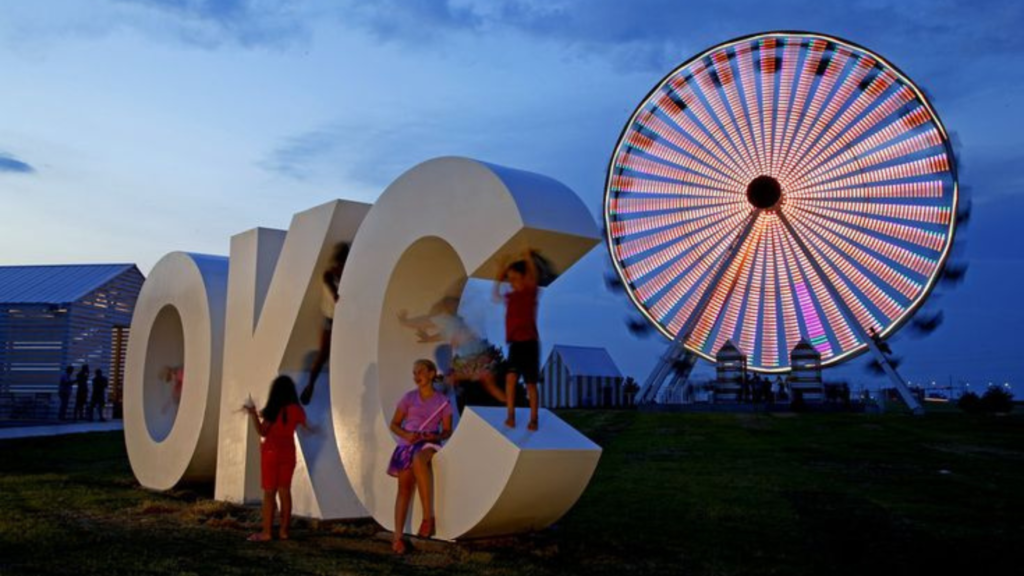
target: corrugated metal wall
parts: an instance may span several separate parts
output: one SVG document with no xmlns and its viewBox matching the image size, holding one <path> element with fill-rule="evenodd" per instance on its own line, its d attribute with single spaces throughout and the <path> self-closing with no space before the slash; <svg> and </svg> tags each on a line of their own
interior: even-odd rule
<svg viewBox="0 0 1024 576">
<path fill-rule="evenodd" d="M 607 376 L 571 376 L 560 355 L 553 351 L 543 369 L 544 381 L 541 397 L 541 405 L 548 408 L 599 407 L 616 407 L 624 405 L 624 378 Z"/>
<path fill-rule="evenodd" d="M 88 363 L 92 371 L 99 367 L 111 377 L 111 395 L 120 390 L 121 381 L 114 378 L 123 378 L 123 355 L 127 342 L 126 335 L 136 300 L 144 279 L 137 269 L 131 268 L 70 305 L 0 305 L 0 417 L 17 418 L 49 418 L 55 416 L 58 403 L 57 390 L 63 366 Z M 122 349 L 114 351 L 115 345 L 121 345 Z"/>
</svg>

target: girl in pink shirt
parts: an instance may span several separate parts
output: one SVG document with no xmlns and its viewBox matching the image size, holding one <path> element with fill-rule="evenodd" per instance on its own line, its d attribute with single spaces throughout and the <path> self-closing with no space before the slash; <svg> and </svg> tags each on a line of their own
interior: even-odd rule
<svg viewBox="0 0 1024 576">
<path fill-rule="evenodd" d="M 392 549 L 399 554 L 404 554 L 406 547 L 402 537 L 414 488 L 418 491 L 423 508 L 423 520 L 417 534 L 421 537 L 431 537 L 435 532 L 435 521 L 433 505 L 433 475 L 431 462 L 434 455 L 440 448 L 440 443 L 450 437 L 452 432 L 452 409 L 446 397 L 434 390 L 434 383 L 437 378 L 437 368 L 431 360 L 421 359 L 414 362 L 413 379 L 417 388 L 405 394 L 399 402 L 391 422 L 390 429 L 398 438 L 398 445 L 389 464 L 388 473 L 398 478 L 398 490 L 395 507 L 395 522 Z"/>
</svg>

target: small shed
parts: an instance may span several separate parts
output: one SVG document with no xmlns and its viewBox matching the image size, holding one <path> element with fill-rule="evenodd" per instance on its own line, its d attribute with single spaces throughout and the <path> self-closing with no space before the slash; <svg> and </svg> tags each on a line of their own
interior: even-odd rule
<svg viewBox="0 0 1024 576">
<path fill-rule="evenodd" d="M 627 401 L 624 389 L 624 377 L 605 348 L 559 345 L 555 344 L 542 370 L 543 384 L 540 391 L 541 406 L 550 408 L 593 407 L 616 407 L 625 405 Z"/>
<path fill-rule="evenodd" d="M 55 417 L 58 404 L 58 387 L 64 366 L 88 364 L 91 370 L 102 369 L 110 380 L 110 398 L 115 402 L 119 401 L 123 374 L 124 360 L 132 314 L 144 277 L 134 264 L 99 264 L 89 265 L 0 266 L 0 418 L 26 419 Z"/>
<path fill-rule="evenodd" d="M 789 387 L 794 398 L 799 394 L 803 401 L 813 403 L 824 402 L 824 391 L 822 379 L 821 354 L 812 344 L 805 339 L 801 339 L 793 349 L 790 355 L 791 372 L 789 378 Z"/>
<path fill-rule="evenodd" d="M 741 400 L 743 387 L 745 382 L 747 365 L 747 357 L 731 340 L 727 340 L 716 355 L 716 380 L 714 384 L 714 401 L 719 402 L 737 402 Z"/>
</svg>

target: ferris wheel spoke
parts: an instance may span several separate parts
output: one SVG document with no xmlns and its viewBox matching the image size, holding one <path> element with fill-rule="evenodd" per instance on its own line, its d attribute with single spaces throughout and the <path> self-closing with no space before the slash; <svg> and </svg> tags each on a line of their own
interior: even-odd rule
<svg viewBox="0 0 1024 576">
<path fill-rule="evenodd" d="M 930 150 L 934 152 L 940 149 L 942 145 L 942 138 L 938 131 L 933 129 L 929 129 L 906 139 L 891 141 L 865 154 L 814 174 L 808 173 L 799 179 L 804 183 L 812 186 L 834 178 L 840 178 L 854 175 L 865 170 L 878 169 L 885 164 L 900 160 L 906 162 L 926 151 Z"/>
<path fill-rule="evenodd" d="M 668 246 L 652 258 L 661 265 L 651 268 L 651 260 L 641 264 L 648 272 L 641 276 L 634 276 L 638 284 L 636 289 L 637 295 L 646 302 L 667 286 L 677 281 L 685 284 L 689 274 L 694 273 L 694 265 L 706 258 L 717 246 L 728 243 L 729 233 L 742 219 L 742 215 L 734 214 L 727 220 L 727 225 L 708 226 L 694 235 L 690 241 L 685 244 L 681 242 Z M 649 280 L 641 280 L 646 276 L 657 271 L 663 264 L 672 262 L 671 266 L 658 272 Z M 704 267 L 698 267 L 696 273 L 701 274 Z M 674 300 L 668 306 L 675 306 Z"/>
<path fill-rule="evenodd" d="M 630 176 L 636 179 L 647 179 L 657 181 L 665 181 L 682 186 L 692 186 L 709 190 L 736 193 L 735 189 L 726 186 L 699 173 L 660 162 L 654 158 L 640 154 L 627 152 L 621 155 L 616 162 L 617 169 L 630 170 Z"/>
<path fill-rule="evenodd" d="M 627 138 L 628 146 L 620 158 L 625 161 L 628 155 L 635 154 L 638 150 L 644 157 L 659 163 L 671 166 L 688 173 L 696 174 L 708 180 L 728 188 L 736 187 L 739 183 L 736 179 L 706 164 L 695 156 L 691 155 L 684 150 L 676 149 L 657 132 L 649 129 L 638 120 L 634 129 Z"/>
<path fill-rule="evenodd" d="M 758 358 L 760 364 L 765 364 L 762 343 L 758 331 L 762 318 L 762 305 L 765 301 L 764 292 L 764 286 L 766 262 L 766 253 L 771 223 L 766 215 L 763 215 L 756 231 L 758 235 L 755 254 L 749 268 L 750 274 L 744 285 L 749 287 L 749 290 L 740 290 L 744 297 L 742 314 L 738 329 L 734 334 L 739 343 L 740 349 L 746 351 L 752 357 Z"/>
<path fill-rule="evenodd" d="M 616 219 L 641 214 L 657 214 L 665 212 L 675 212 L 684 211 L 696 206 L 700 209 L 706 209 L 729 205 L 734 206 L 740 206 L 744 203 L 740 200 L 729 200 L 730 195 L 675 194 L 658 197 L 652 197 L 646 194 L 641 197 L 621 197 L 611 202 L 609 208 Z M 630 191 L 621 187 L 618 192 L 628 192 Z"/>
<path fill-rule="evenodd" d="M 737 61 L 736 59 L 738 84 L 743 93 L 743 103 L 747 129 L 751 136 L 751 140 L 754 150 L 757 167 L 759 174 L 767 174 L 770 168 L 770 163 L 765 144 L 763 114 L 759 105 L 757 76 L 755 74 L 755 66 L 760 67 L 760 59 L 754 60 L 753 52 L 758 43 L 744 43 L 736 48 Z"/>
<path fill-rule="evenodd" d="M 735 58 L 726 51 L 715 55 L 712 59 L 712 68 L 718 80 L 717 86 L 720 90 L 725 92 L 728 115 L 738 135 L 746 156 L 748 165 L 759 174 L 763 174 L 764 170 L 756 152 L 754 136 L 750 124 L 750 117 L 745 109 L 737 88 L 741 78 L 734 73 L 731 62 Z M 751 72 L 748 58 L 748 65 L 747 72 Z"/>
<path fill-rule="evenodd" d="M 890 267 L 859 248 L 843 240 L 825 228 L 817 227 L 810 223 L 805 224 L 796 218 L 790 218 L 791 224 L 802 236 L 808 246 L 814 250 L 820 261 L 826 261 L 837 268 L 853 282 L 859 292 L 867 296 L 871 303 L 891 320 L 897 318 L 906 308 L 891 296 L 888 291 L 897 291 L 910 301 L 921 291 L 922 286 L 899 271 Z M 869 278 L 860 268 L 867 270 L 874 278 Z M 885 290 L 882 285 L 888 286 L 890 290 Z"/>
<path fill-rule="evenodd" d="M 803 109 L 813 76 L 797 74 L 797 66 L 801 57 L 801 46 L 806 40 L 790 40 L 784 42 L 778 93 L 778 108 L 773 136 L 773 155 L 772 174 L 779 174 L 783 168 L 782 162 L 786 147 L 791 140 L 797 122 Z M 816 69 L 816 62 L 820 55 L 812 53 L 807 56 L 805 68 Z M 770 103 L 765 104 L 770 109 L 775 106 Z M 813 48 L 814 40 L 807 44 Z"/>
<path fill-rule="evenodd" d="M 688 260 L 689 270 L 670 280 L 674 283 L 664 295 L 652 303 L 651 310 L 674 332 L 678 333 L 681 326 L 690 317 L 699 297 L 693 297 L 684 301 L 680 310 L 671 319 L 672 310 L 676 308 L 686 295 L 692 291 L 696 294 L 700 294 L 712 275 L 713 263 L 718 261 L 728 248 L 729 244 L 728 239 L 723 237 L 708 245 L 706 251 L 700 252 L 700 256 Z"/>
<path fill-rule="evenodd" d="M 937 154 L 927 157 L 884 166 L 871 168 L 855 174 L 843 177 L 831 179 L 821 184 L 812 185 L 808 184 L 791 190 L 794 196 L 799 196 L 814 192 L 827 192 L 848 187 L 855 187 L 866 189 L 877 186 L 908 181 L 923 178 L 934 178 L 938 175 L 948 173 L 950 167 L 947 155 L 943 154 Z"/>
<path fill-rule="evenodd" d="M 724 214 L 728 215 L 736 212 L 735 206 L 730 204 L 720 204 L 712 206 L 681 212 L 675 211 L 654 215 L 625 219 L 617 219 L 612 222 L 610 231 L 613 237 L 617 238 L 638 236 L 656 230 L 662 230 L 683 231 L 703 225 Z M 685 228 L 679 228 L 685 224 L 690 224 Z M 675 240 L 681 240 L 684 236 L 680 236 Z"/>
<path fill-rule="evenodd" d="M 636 123 L 653 133 L 676 148 L 683 151 L 708 168 L 715 171 L 736 185 L 742 185 L 743 179 L 734 166 L 729 165 L 712 152 L 713 145 L 710 136 L 695 128 L 691 119 L 680 111 L 681 118 L 674 118 L 669 115 L 675 125 L 671 125 L 656 114 L 649 114 L 637 119 Z M 669 105 L 678 110 L 677 106 L 669 98 Z M 677 124 L 684 120 L 685 127 Z"/>
<path fill-rule="evenodd" d="M 814 223 L 817 227 L 827 229 L 838 236 L 865 248 L 895 264 L 912 271 L 924 277 L 930 276 L 936 269 L 938 265 L 937 260 L 912 251 L 882 238 L 867 234 L 856 228 L 817 215 L 807 211 L 803 211 L 798 207 L 794 209 L 800 214 L 800 219 L 809 222 Z"/>
<path fill-rule="evenodd" d="M 829 96 L 826 104 L 821 110 L 819 118 L 808 131 L 794 159 L 780 176 L 781 180 L 788 181 L 794 173 L 799 173 L 801 166 L 811 158 L 816 156 L 818 148 L 823 142 L 848 126 L 851 120 L 862 112 L 874 99 L 875 92 L 862 89 L 862 85 L 875 64 L 873 60 L 851 58 L 847 57 L 851 70 L 837 73 L 843 78 L 836 86 L 835 93 Z"/>
<path fill-rule="evenodd" d="M 805 173 L 804 177 L 812 177 L 825 170 L 860 159 L 875 149 L 885 147 L 887 143 L 897 141 L 905 135 L 918 131 L 923 126 L 927 126 L 926 130 L 941 134 L 932 122 L 931 114 L 925 106 L 918 103 L 916 107 L 909 105 L 899 108 L 895 113 L 885 114 L 890 106 L 878 107 L 867 115 L 863 122 L 863 128 L 856 128 L 852 130 L 849 138 L 826 151 L 821 162 L 813 166 Z M 870 135 L 862 138 L 866 134 Z"/>
<path fill-rule="evenodd" d="M 912 105 L 914 98 L 914 92 L 905 86 L 899 86 L 891 91 L 878 93 L 870 102 L 874 105 L 867 114 L 859 117 L 852 116 L 840 126 L 840 130 L 831 135 L 831 139 L 820 148 L 810 151 L 794 169 L 795 173 L 807 172 L 814 162 L 826 160 L 837 152 L 845 145 L 882 126 L 901 123 L 893 135 L 901 135 L 909 131 L 905 123 L 901 122 L 901 117 L 909 114 L 908 105 Z M 887 89 L 893 84 L 886 75 L 887 80 L 880 82 Z M 877 82 L 877 78 L 875 83 L 868 87 L 869 92 Z"/>
<path fill-rule="evenodd" d="M 719 220 L 686 223 L 664 230 L 633 238 L 624 239 L 612 237 L 617 258 L 623 265 L 624 271 L 629 274 L 631 279 L 644 276 L 668 262 L 686 250 L 701 242 L 710 235 L 723 234 L 720 223 L 732 217 L 736 222 L 740 217 L 737 212 L 730 214 L 721 214 Z"/>
<path fill-rule="evenodd" d="M 775 141 L 775 134 L 776 106 L 775 102 L 776 86 L 780 73 L 779 67 L 778 44 L 774 38 L 768 38 L 758 41 L 758 53 L 757 60 L 760 72 L 755 76 L 760 87 L 761 102 L 754 107 L 760 111 L 761 147 L 758 151 L 763 153 L 767 174 L 779 173 L 775 170 L 775 161 L 777 148 L 773 145 Z"/>
<path fill-rule="evenodd" d="M 789 259 L 784 242 L 784 231 L 777 226 L 772 230 L 772 241 L 774 248 L 773 258 L 779 294 L 778 302 L 781 309 L 785 341 L 784 346 L 780 353 L 780 358 L 786 358 L 788 350 L 795 346 L 801 338 L 801 332 L 796 310 L 796 298 L 794 292 L 790 265 L 794 262 Z"/>
<path fill-rule="evenodd" d="M 732 140 L 715 131 L 725 130 L 715 113 L 697 93 L 700 87 L 694 88 L 694 79 L 692 75 L 688 78 L 676 78 L 671 81 L 667 94 L 680 110 L 684 107 L 696 118 L 699 132 L 705 132 L 721 153 L 719 158 L 732 164 L 744 179 L 752 178 L 751 169 L 741 161 L 739 152 Z"/>
<path fill-rule="evenodd" d="M 752 346 L 744 347 L 741 342 L 736 340 L 741 310 L 750 295 L 750 291 L 745 289 L 737 290 L 737 286 L 750 287 L 752 283 L 753 274 L 757 261 L 754 255 L 761 243 L 761 234 L 764 227 L 755 225 L 748 242 L 744 245 L 741 253 L 737 259 L 737 273 L 724 298 L 724 307 L 719 321 L 720 325 L 711 348 L 712 351 L 719 350 L 726 340 L 733 339 L 743 353 L 749 356 L 753 356 L 754 350 Z"/>
<path fill-rule="evenodd" d="M 840 212 L 830 208 L 815 206 L 800 205 L 793 208 L 824 217 L 830 220 L 844 223 L 893 241 L 913 244 L 936 252 L 940 251 L 948 238 L 945 234 L 922 229 L 918 227 Z"/>
<path fill-rule="evenodd" d="M 795 108 L 790 112 L 798 114 L 795 130 L 791 139 L 785 139 L 783 151 L 783 160 L 780 174 L 787 174 L 791 169 L 791 164 L 799 159 L 798 152 L 820 116 L 825 103 L 832 91 L 836 80 L 847 61 L 844 53 L 835 51 L 834 47 L 829 54 L 825 53 L 830 42 L 820 46 L 820 53 L 814 49 L 819 44 L 813 44 L 807 61 L 809 66 L 814 65 L 814 70 L 804 70 L 798 81 L 807 87 L 798 86 L 798 95 L 802 89 L 808 90 L 804 97 L 809 99 L 806 112 L 801 108 Z"/>
<path fill-rule="evenodd" d="M 780 351 L 779 335 L 777 329 L 779 318 L 779 290 L 777 280 L 777 251 L 776 247 L 777 229 L 779 225 L 777 218 L 771 214 L 765 235 L 765 252 L 763 257 L 764 277 L 764 297 L 762 305 L 762 318 L 759 339 L 761 343 L 760 347 L 761 363 L 768 368 L 774 368 L 779 365 Z"/>
<path fill-rule="evenodd" d="M 757 170 L 746 144 L 741 135 L 739 126 L 730 107 L 722 98 L 719 89 L 722 85 L 723 81 L 718 72 L 705 66 L 704 62 L 698 62 L 694 64 L 693 75 L 696 85 L 695 90 L 699 92 L 708 103 L 715 119 L 723 131 L 722 135 L 742 162 L 746 173 L 756 174 Z"/>
<path fill-rule="evenodd" d="M 711 291 L 707 303 L 702 310 L 697 310 L 699 316 L 692 333 L 694 341 L 700 343 L 703 349 L 708 343 L 710 333 L 718 322 L 719 317 L 723 310 L 725 304 L 735 289 L 738 277 L 748 262 L 752 244 L 749 232 L 730 255 L 728 261 L 720 264 L 724 269 L 724 273 L 718 281 L 708 285 L 706 289 Z M 755 212 L 752 216 L 755 221 L 746 225 L 756 227 L 756 221 L 759 213 Z"/>
<path fill-rule="evenodd" d="M 814 270 L 811 261 L 812 256 L 800 248 L 797 242 L 798 235 L 787 226 L 788 233 L 784 234 L 785 250 L 797 264 L 794 277 L 794 291 L 798 308 L 806 326 L 808 338 L 818 351 L 822 353 L 823 358 L 837 355 L 856 346 L 857 341 L 848 322 L 837 309 L 835 301 L 829 297 L 821 275 Z M 786 217 L 780 212 L 780 218 Z"/>
<path fill-rule="evenodd" d="M 852 262 L 839 256 L 834 248 L 822 242 L 808 244 L 820 266 L 858 323 L 865 329 L 884 325 L 874 312 L 868 309 L 864 302 L 869 303 L 884 316 L 886 321 L 891 321 L 904 310 L 882 291 L 875 282 L 860 272 Z M 804 239 L 818 234 L 808 232 L 803 229 Z M 800 227 L 794 223 L 794 227 Z"/>
</svg>

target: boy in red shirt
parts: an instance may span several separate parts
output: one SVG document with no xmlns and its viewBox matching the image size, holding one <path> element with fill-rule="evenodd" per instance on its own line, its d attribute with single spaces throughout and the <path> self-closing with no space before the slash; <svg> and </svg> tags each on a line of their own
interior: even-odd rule
<svg viewBox="0 0 1024 576">
<path fill-rule="evenodd" d="M 539 291 L 538 282 L 538 272 L 531 251 L 526 251 L 523 258 L 501 268 L 495 287 L 495 296 L 506 303 L 505 323 L 508 346 L 508 357 L 506 365 L 506 392 L 508 416 L 505 425 L 511 428 L 516 427 L 515 404 L 516 386 L 520 377 L 526 382 L 531 416 L 527 428 L 532 431 L 538 430 L 538 394 L 537 385 L 539 377 L 540 352 L 539 335 L 536 323 Z M 502 283 L 507 281 L 511 289 L 501 295 L 500 288 Z"/>
</svg>

